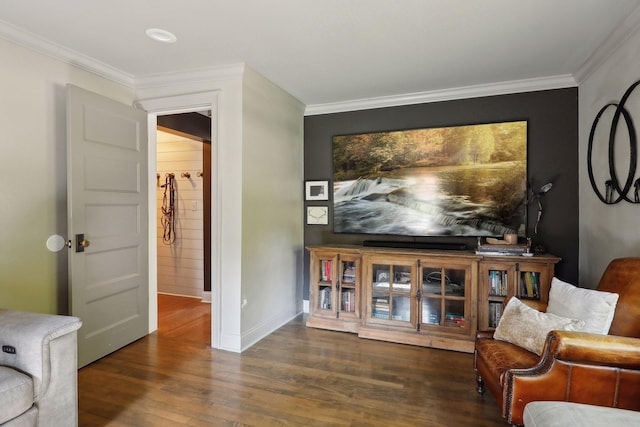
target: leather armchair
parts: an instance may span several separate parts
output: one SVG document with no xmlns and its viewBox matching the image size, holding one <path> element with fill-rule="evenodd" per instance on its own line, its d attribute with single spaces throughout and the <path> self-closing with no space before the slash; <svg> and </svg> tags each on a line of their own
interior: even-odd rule
<svg viewBox="0 0 640 427">
<path fill-rule="evenodd" d="M 477 377 L 477 391 L 482 394 L 487 387 L 502 409 L 502 416 L 512 425 L 522 425 L 525 404 L 535 401 L 565 401 L 640 411 L 640 258 L 622 258 L 611 261 L 599 283 L 597 290 L 619 293 L 619 297 L 609 335 L 600 335 L 582 332 L 552 331 L 547 335 L 544 350 L 540 356 L 509 343 L 493 339 L 493 331 L 481 331 L 477 333 L 474 357 L 474 367 Z M 544 304 L 537 303 L 536 310 L 544 309 Z"/>
</svg>

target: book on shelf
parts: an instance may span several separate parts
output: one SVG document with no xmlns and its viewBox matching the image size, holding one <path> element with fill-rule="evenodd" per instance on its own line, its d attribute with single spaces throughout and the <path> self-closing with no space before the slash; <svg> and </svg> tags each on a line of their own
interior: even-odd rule
<svg viewBox="0 0 640 427">
<path fill-rule="evenodd" d="M 450 327 L 464 327 L 465 325 L 465 319 L 463 315 L 454 313 L 446 313 L 445 316 L 445 320 L 444 325 Z"/>
<path fill-rule="evenodd" d="M 508 289 L 508 276 L 507 271 L 499 270 L 489 270 L 489 283 L 490 287 L 489 291 L 491 296 L 506 296 Z"/>
<path fill-rule="evenodd" d="M 530 298 L 539 299 L 539 278 L 538 273 L 534 272 L 521 272 L 521 294 L 523 297 Z"/>
<path fill-rule="evenodd" d="M 374 318 L 387 319 L 389 318 L 389 314 L 388 312 L 378 311 L 372 311 L 372 317 Z"/>
<path fill-rule="evenodd" d="M 480 244 L 476 249 L 476 254 L 489 255 L 506 255 L 521 256 L 521 255 L 529 252 L 529 248 L 527 245 L 513 244 Z"/>
<path fill-rule="evenodd" d="M 320 271 L 320 275 L 321 281 L 326 282 L 331 282 L 332 280 L 332 261 L 330 260 L 322 260 L 321 262 Z"/>
<path fill-rule="evenodd" d="M 353 264 L 349 263 L 350 264 L 345 263 L 342 275 L 342 282 L 345 283 L 355 283 L 356 276 L 355 273 L 355 268 Z"/>
<path fill-rule="evenodd" d="M 332 306 L 332 289 L 329 287 L 325 287 L 321 289 L 320 290 L 318 294 L 319 301 L 318 302 L 318 307 L 321 309 L 331 310 Z"/>
<path fill-rule="evenodd" d="M 341 310 L 347 312 L 355 312 L 355 290 L 353 289 L 348 289 L 350 290 L 343 291 L 342 294 L 342 301 L 341 303 L 342 305 Z"/>
<path fill-rule="evenodd" d="M 503 309 L 503 304 L 498 302 L 494 302 L 489 304 L 489 319 L 488 326 L 493 328 L 497 327 L 498 324 L 502 315 Z"/>
<path fill-rule="evenodd" d="M 389 300 L 386 298 L 373 298 L 371 306 L 372 317 L 377 318 L 389 319 Z"/>
</svg>

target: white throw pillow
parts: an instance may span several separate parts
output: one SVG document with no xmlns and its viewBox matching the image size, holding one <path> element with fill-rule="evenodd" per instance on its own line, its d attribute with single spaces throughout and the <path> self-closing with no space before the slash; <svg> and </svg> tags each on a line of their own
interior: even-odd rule
<svg viewBox="0 0 640 427">
<path fill-rule="evenodd" d="M 514 296 L 509 301 L 504 310 L 498 325 L 494 333 L 494 338 L 499 340 L 506 341 L 524 348 L 539 355 L 541 354 L 544 347 L 545 339 L 550 331 L 555 330 L 580 331 L 584 326 L 585 322 L 581 320 L 561 317 L 554 314 L 540 312 L 524 304 Z"/>
<path fill-rule="evenodd" d="M 607 335 L 609 330 L 614 316 L 619 294 L 587 289 L 577 287 L 573 285 L 562 281 L 554 277 L 552 280 L 548 306 L 546 311 L 560 316 L 578 319 L 586 321 L 582 332 L 587 332 Z"/>
</svg>

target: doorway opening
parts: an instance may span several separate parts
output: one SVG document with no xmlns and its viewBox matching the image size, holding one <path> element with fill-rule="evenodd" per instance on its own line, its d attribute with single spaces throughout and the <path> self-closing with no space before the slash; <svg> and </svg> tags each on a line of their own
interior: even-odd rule
<svg viewBox="0 0 640 427">
<path fill-rule="evenodd" d="M 211 110 L 157 115 L 156 148 L 156 194 L 158 325 L 160 333 L 165 326 L 174 329 L 186 328 L 190 318 L 186 310 L 192 311 L 198 304 L 211 303 Z M 210 315 L 210 309 L 201 312 Z M 162 324 L 169 321 L 171 325 Z"/>
<path fill-rule="evenodd" d="M 206 221 L 210 227 L 210 233 L 205 233 L 210 237 L 211 244 L 207 246 L 211 252 L 211 288 L 211 303 L 210 307 L 211 317 L 211 348 L 221 348 L 222 323 L 221 290 L 221 260 L 222 252 L 220 242 L 220 181 L 218 160 L 219 142 L 218 114 L 219 106 L 218 91 L 211 91 L 183 95 L 154 98 L 138 102 L 139 107 L 148 112 L 148 130 L 150 143 L 148 160 L 149 166 L 148 184 L 150 188 L 154 189 L 156 185 L 156 143 L 155 138 L 158 119 L 163 116 L 184 113 L 189 113 L 201 111 L 212 111 L 211 116 L 207 123 L 210 130 L 211 140 L 211 153 L 207 157 L 211 162 L 211 176 L 209 180 L 211 187 L 209 194 L 211 198 L 211 220 Z M 149 247 L 149 333 L 158 329 L 157 272 L 157 222 L 155 209 L 149 209 L 150 238 Z M 150 191 L 148 194 L 150 207 L 157 203 L 155 191 Z"/>
</svg>

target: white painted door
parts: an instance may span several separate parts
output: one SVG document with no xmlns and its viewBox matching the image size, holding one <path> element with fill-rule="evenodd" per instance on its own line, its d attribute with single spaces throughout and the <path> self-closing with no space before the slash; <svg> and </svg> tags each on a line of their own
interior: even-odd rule
<svg viewBox="0 0 640 427">
<path fill-rule="evenodd" d="M 72 245 L 69 258 L 70 313 L 81 318 L 84 323 L 78 334 L 78 365 L 82 367 L 148 334 L 148 206 L 147 113 L 74 86 L 67 85 L 68 230 Z"/>
</svg>

